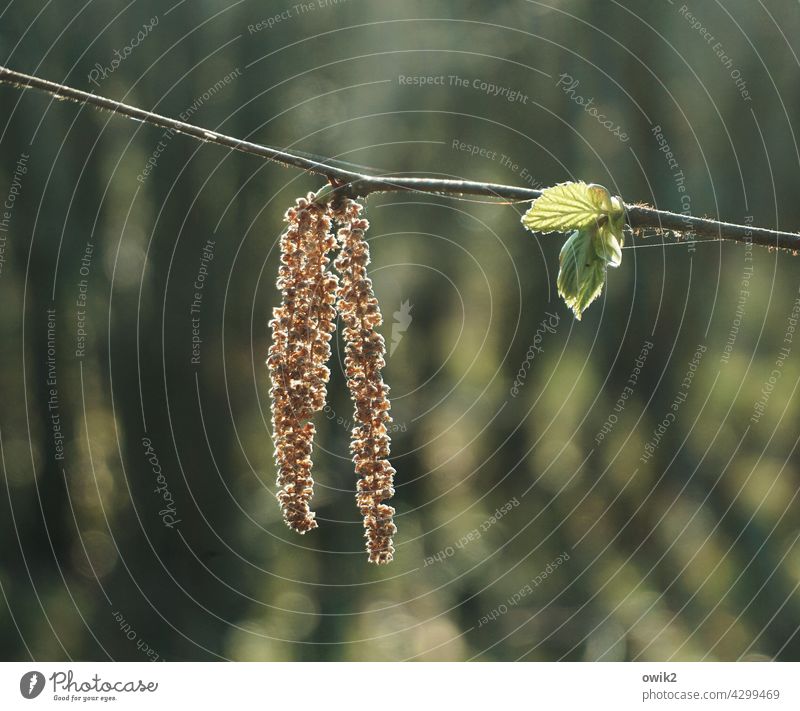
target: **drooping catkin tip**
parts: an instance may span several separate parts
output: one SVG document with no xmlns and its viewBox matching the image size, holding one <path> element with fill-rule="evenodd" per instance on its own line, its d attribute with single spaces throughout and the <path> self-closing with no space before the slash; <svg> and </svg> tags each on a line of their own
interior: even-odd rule
<svg viewBox="0 0 800 711">
<path fill-rule="evenodd" d="M 395 550 L 392 539 L 397 529 L 393 522 L 393 518 L 395 511 L 393 507 L 381 504 L 373 508 L 375 513 L 365 517 L 365 537 L 367 541 L 368 561 L 380 565 L 387 564 L 393 560 Z"/>
</svg>

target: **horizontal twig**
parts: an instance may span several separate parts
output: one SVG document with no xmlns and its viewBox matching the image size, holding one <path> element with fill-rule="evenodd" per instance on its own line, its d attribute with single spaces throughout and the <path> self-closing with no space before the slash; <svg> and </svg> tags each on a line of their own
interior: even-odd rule
<svg viewBox="0 0 800 711">
<path fill-rule="evenodd" d="M 508 200 L 532 200 L 540 196 L 541 190 L 483 182 L 422 177 L 369 175 L 336 166 L 332 162 L 235 138 L 87 92 L 16 71 L 0 66 L 0 81 L 22 89 L 34 88 L 60 99 L 70 100 L 183 134 L 205 142 L 212 143 L 324 176 L 341 191 L 351 196 L 365 196 L 372 193 L 408 191 L 440 194 L 485 196 Z M 626 222 L 632 228 L 650 228 L 678 234 L 756 244 L 779 249 L 800 250 L 800 234 L 724 222 L 661 210 L 646 206 L 628 204 Z"/>
</svg>

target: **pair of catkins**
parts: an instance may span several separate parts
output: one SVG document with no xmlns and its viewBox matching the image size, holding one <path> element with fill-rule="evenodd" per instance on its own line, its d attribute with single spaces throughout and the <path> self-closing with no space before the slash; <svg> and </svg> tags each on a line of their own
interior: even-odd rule
<svg viewBox="0 0 800 711">
<path fill-rule="evenodd" d="M 312 451 L 315 428 L 311 418 L 325 406 L 330 371 L 327 365 L 338 312 L 344 327 L 346 379 L 354 405 L 354 422 L 350 446 L 358 480 L 356 500 L 363 519 L 369 562 L 385 564 L 393 560 L 394 508 L 382 503 L 393 496 L 393 469 L 388 460 L 390 451 L 388 386 L 384 384 L 381 372 L 385 362 L 385 342 L 377 330 L 383 319 L 366 269 L 370 259 L 365 234 L 369 223 L 361 216 L 362 206 L 353 199 L 321 200 L 311 192 L 286 212 L 285 219 L 289 226 L 281 238 L 281 261 L 277 283 L 282 298 L 281 305 L 273 310 L 272 337 L 267 363 L 271 381 L 272 417 L 279 502 L 286 525 L 302 534 L 318 526 L 309 504 L 313 494 Z"/>
</svg>

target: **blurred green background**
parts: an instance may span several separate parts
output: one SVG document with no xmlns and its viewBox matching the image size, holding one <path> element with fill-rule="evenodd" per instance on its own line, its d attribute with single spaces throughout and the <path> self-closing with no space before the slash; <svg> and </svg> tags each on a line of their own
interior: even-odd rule
<svg viewBox="0 0 800 711">
<path fill-rule="evenodd" d="M 554 292 L 562 236 L 527 234 L 518 222 L 524 206 L 408 193 L 368 198 L 374 285 L 382 305 L 395 428 L 392 459 L 397 471 L 397 560 L 382 569 L 367 565 L 348 449 L 351 408 L 341 372 L 342 343 L 336 344 L 328 410 L 319 417 L 315 459 L 319 529 L 301 538 L 283 526 L 275 499 L 266 356 L 283 212 L 297 196 L 322 185 L 320 178 L 32 92 L 0 86 L 0 199 L 11 203 L 1 231 L 0 506 L 0 643 L 5 660 L 404 660 L 720 660 L 800 657 L 800 548 L 797 401 L 799 343 L 792 342 L 800 263 L 790 255 L 726 242 L 687 244 L 649 232 L 633 236 L 603 295 L 577 323 Z M 790 230 L 798 228 L 799 9 L 786 2 L 533 2 L 313 0 L 316 6 L 263 2 L 25 3 L 11 0 L 0 9 L 0 63 L 260 143 L 312 152 L 389 172 L 440 175 L 539 187 L 574 178 L 601 183 L 630 202 Z M 580 104 L 581 97 L 621 130 L 623 141 Z M 657 125 L 676 162 L 659 149 Z M 404 78 L 442 77 L 421 87 Z"/>
</svg>

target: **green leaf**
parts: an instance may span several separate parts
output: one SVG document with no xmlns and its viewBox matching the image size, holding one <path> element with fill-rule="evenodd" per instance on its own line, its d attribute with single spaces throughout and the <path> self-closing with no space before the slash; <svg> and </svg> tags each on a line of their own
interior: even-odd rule
<svg viewBox="0 0 800 711">
<path fill-rule="evenodd" d="M 604 187 L 593 184 L 588 185 L 582 181 L 563 183 L 544 190 L 541 196 L 534 201 L 531 207 L 522 217 L 523 224 L 530 230 L 541 232 L 566 231 L 592 226 L 598 226 L 609 220 L 617 206 L 613 201 L 609 193 Z"/>
<path fill-rule="evenodd" d="M 576 319 L 580 320 L 583 312 L 600 294 L 605 281 L 607 260 L 598 254 L 595 247 L 595 241 L 598 231 L 595 226 L 574 231 L 562 247 L 560 254 L 560 268 L 557 281 L 558 293 L 575 314 Z"/>
<path fill-rule="evenodd" d="M 617 267 L 621 264 L 624 239 L 624 203 L 619 196 L 612 197 L 607 189 L 600 185 L 581 182 L 569 182 L 545 189 L 521 220 L 528 229 L 539 232 L 572 231 L 559 253 L 560 267 L 557 282 L 558 292 L 579 320 L 585 310 L 602 292 L 608 266 Z"/>
</svg>

